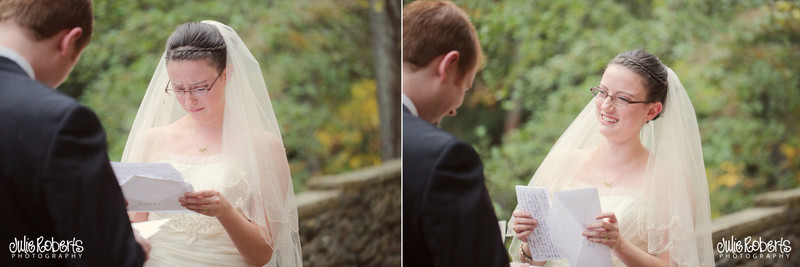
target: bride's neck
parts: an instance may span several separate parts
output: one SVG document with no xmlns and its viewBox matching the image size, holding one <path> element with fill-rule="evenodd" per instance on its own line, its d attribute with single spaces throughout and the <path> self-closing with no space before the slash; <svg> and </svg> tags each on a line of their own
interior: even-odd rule
<svg viewBox="0 0 800 267">
<path fill-rule="evenodd" d="M 626 142 L 613 143 L 606 141 L 600 144 L 597 149 L 597 154 L 604 164 L 608 164 L 614 166 L 624 165 L 637 158 L 642 154 L 643 154 L 646 149 L 641 143 L 637 137 Z"/>
<path fill-rule="evenodd" d="M 223 125 L 223 121 L 222 116 L 218 116 L 207 120 L 197 120 L 191 117 L 187 117 L 188 126 L 195 134 L 204 136 L 207 135 L 215 135 L 222 131 Z"/>
</svg>

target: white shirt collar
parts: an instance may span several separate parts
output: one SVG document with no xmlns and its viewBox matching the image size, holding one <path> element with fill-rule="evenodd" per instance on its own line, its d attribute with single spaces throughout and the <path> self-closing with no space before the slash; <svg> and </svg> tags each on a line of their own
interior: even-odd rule
<svg viewBox="0 0 800 267">
<path fill-rule="evenodd" d="M 10 49 L 0 46 L 0 56 L 8 58 L 13 61 L 21 67 L 31 79 L 35 80 L 35 74 L 32 67 L 28 61 L 21 55 L 14 51 Z"/>
<path fill-rule="evenodd" d="M 408 96 L 407 96 L 403 93 L 401 93 L 402 105 L 406 107 L 410 112 L 413 115 L 417 117 L 419 117 L 418 111 L 417 110 L 414 104 Z"/>
</svg>

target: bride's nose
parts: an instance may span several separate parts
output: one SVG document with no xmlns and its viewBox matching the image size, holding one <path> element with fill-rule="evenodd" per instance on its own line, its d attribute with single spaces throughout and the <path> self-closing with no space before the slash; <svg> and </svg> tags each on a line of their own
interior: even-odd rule
<svg viewBox="0 0 800 267">
<path fill-rule="evenodd" d="M 192 104 L 196 103 L 197 97 L 188 92 L 186 92 L 183 100 L 185 105 L 189 106 Z"/>
<path fill-rule="evenodd" d="M 606 111 L 607 111 L 613 107 L 615 107 L 614 103 L 613 102 L 613 97 L 609 96 L 606 97 L 606 98 L 602 100 L 601 106 L 601 110 Z"/>
</svg>

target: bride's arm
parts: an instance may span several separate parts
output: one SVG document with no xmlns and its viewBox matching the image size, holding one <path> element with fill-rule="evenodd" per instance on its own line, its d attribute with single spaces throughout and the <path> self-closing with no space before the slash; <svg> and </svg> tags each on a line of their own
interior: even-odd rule
<svg viewBox="0 0 800 267">
<path fill-rule="evenodd" d="M 269 262 L 275 249 L 270 245 L 271 241 L 265 239 L 271 237 L 269 226 L 269 218 L 265 218 L 266 223 L 266 227 L 261 226 L 247 219 L 242 211 L 231 207 L 227 209 L 225 213 L 217 217 L 233 241 L 238 251 L 252 264 L 261 266 Z M 269 161 L 274 163 L 272 167 L 260 166 L 261 175 L 265 177 L 273 177 L 278 180 L 267 188 L 274 188 L 275 191 L 265 192 L 261 194 L 275 194 L 269 198 L 281 203 L 285 202 L 288 188 L 290 185 L 290 174 L 288 162 L 282 142 L 272 134 L 266 132 L 262 135 L 256 136 L 254 142 L 256 147 L 265 148 L 257 150 L 258 162 L 262 162 Z M 274 176 L 269 176 L 270 171 L 274 171 Z M 224 202 L 230 206 L 226 199 Z"/>
<path fill-rule="evenodd" d="M 658 257 L 650 254 L 638 248 L 625 239 L 623 237 L 618 248 L 612 250 L 613 254 L 628 266 L 669 266 L 669 253 L 667 250 Z"/>
<path fill-rule="evenodd" d="M 531 259 L 529 260 L 531 253 L 530 249 L 526 242 L 522 242 L 520 245 L 521 248 L 519 258 L 523 263 L 527 263 L 534 266 L 543 266 L 548 262 L 546 261 L 534 261 Z"/>
<path fill-rule="evenodd" d="M 265 229 L 255 223 L 250 221 L 239 211 L 231 207 L 224 213 L 217 217 L 219 221 L 229 235 L 237 249 L 248 262 L 254 265 L 261 266 L 267 264 L 270 260 L 273 253 L 273 249 L 267 242 L 265 238 L 267 229 Z"/>
<path fill-rule="evenodd" d="M 131 220 L 130 218 L 131 223 L 143 222 L 148 220 L 149 212 L 129 212 L 129 217 L 131 217 Z M 132 213 L 132 217 L 131 215 Z"/>
<path fill-rule="evenodd" d="M 530 248 L 524 240 L 528 240 L 528 236 L 538 227 L 538 222 L 528 213 L 521 210 L 515 210 L 512 214 L 512 219 L 513 224 L 512 229 L 516 234 L 516 241 L 520 241 L 519 249 L 517 250 L 518 258 L 521 262 L 530 264 L 536 266 L 544 266 L 548 261 L 534 261 L 531 257 L 531 253 Z"/>
<path fill-rule="evenodd" d="M 201 191 L 189 192 L 179 199 L 183 206 L 192 211 L 208 216 L 217 218 L 233 242 L 235 246 L 242 256 L 251 264 L 261 266 L 269 262 L 272 256 L 273 250 L 272 246 L 268 242 L 268 226 L 261 226 L 253 222 L 246 218 L 242 211 L 234 207 L 223 194 L 216 190 L 203 190 Z"/>
</svg>

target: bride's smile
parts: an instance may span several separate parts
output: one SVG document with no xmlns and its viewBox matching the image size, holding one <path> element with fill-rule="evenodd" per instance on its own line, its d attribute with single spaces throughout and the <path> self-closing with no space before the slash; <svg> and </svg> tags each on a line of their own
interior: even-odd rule
<svg viewBox="0 0 800 267">
<path fill-rule="evenodd" d="M 601 114 L 602 120 L 603 121 L 607 123 L 611 124 L 615 123 L 619 121 L 619 119 L 603 114 Z"/>
</svg>

